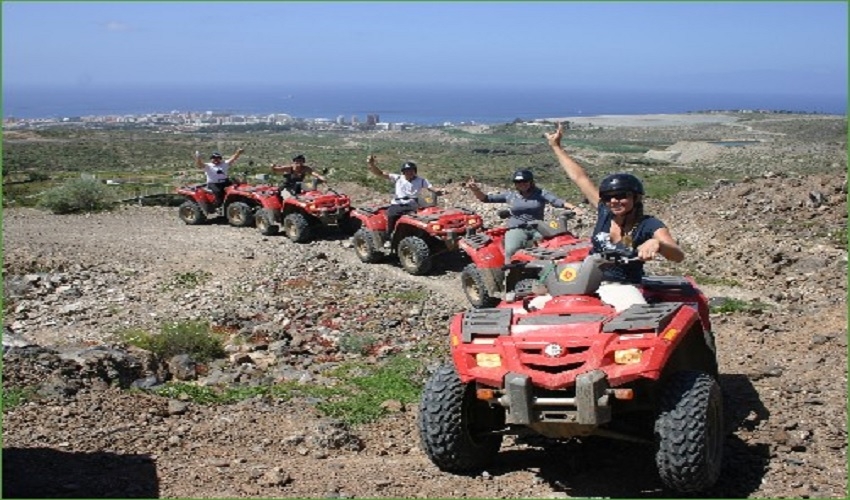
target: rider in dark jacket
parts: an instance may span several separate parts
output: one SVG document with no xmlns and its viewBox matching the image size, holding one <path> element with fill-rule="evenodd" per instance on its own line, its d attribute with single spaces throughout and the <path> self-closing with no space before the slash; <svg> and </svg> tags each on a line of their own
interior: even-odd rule
<svg viewBox="0 0 850 500">
<path fill-rule="evenodd" d="M 507 222 L 508 230 L 505 235 L 505 261 L 508 262 L 513 254 L 533 240 L 543 238 L 533 223 L 544 219 L 544 211 L 546 203 L 556 207 L 576 210 L 575 206 L 559 198 L 550 192 L 536 186 L 532 171 L 525 169 L 516 171 L 512 177 L 516 190 L 487 194 L 483 193 L 472 178 L 466 184 L 479 201 L 486 203 L 509 203 L 511 215 Z"/>
</svg>

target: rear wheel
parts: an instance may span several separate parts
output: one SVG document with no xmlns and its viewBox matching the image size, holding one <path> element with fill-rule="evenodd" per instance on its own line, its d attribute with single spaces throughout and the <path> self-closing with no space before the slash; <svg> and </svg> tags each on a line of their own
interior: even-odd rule
<svg viewBox="0 0 850 500">
<path fill-rule="evenodd" d="M 659 414 L 655 423 L 655 432 L 657 441 L 656 464 L 661 480 L 669 488 L 681 493 L 702 491 L 712 486 L 718 479 L 721 467 L 724 441 L 722 397 L 720 386 L 714 378 L 707 373 L 694 371 L 673 373 L 665 383 L 661 396 Z"/>
<path fill-rule="evenodd" d="M 379 261 L 383 255 L 377 248 L 371 233 L 368 229 L 362 228 L 355 232 L 352 241 L 352 243 L 356 253 L 361 261 L 365 263 L 374 263 Z"/>
<path fill-rule="evenodd" d="M 417 236 L 408 236 L 401 240 L 398 246 L 397 253 L 402 267 L 408 272 L 413 275 L 420 275 L 425 274 L 432 268 L 432 261 L 427 243 Z"/>
<path fill-rule="evenodd" d="M 178 210 L 179 218 L 188 225 L 195 225 L 200 224 L 206 221 L 206 216 L 198 203 L 194 201 L 186 201 L 181 204 Z"/>
<path fill-rule="evenodd" d="M 287 237 L 294 242 L 302 243 L 309 242 L 311 234 L 309 222 L 303 214 L 294 211 L 286 216 L 283 221 L 283 230 Z"/>
<path fill-rule="evenodd" d="M 254 224 L 254 218 L 252 210 L 246 203 L 240 202 L 234 202 L 229 204 L 226 211 L 226 217 L 229 224 L 235 227 L 246 227 Z"/>
<path fill-rule="evenodd" d="M 485 402 L 476 398 L 474 384 L 463 384 L 453 366 L 443 364 L 432 376 L 425 385 L 420 405 L 418 424 L 421 444 L 428 458 L 443 471 L 452 472 L 472 472 L 487 466 L 495 457 L 501 445 L 502 437 L 495 432 L 504 427 L 504 410 L 491 407 Z"/>
<path fill-rule="evenodd" d="M 273 213 L 267 209 L 260 209 L 256 216 L 256 227 L 262 235 L 269 236 L 276 235 L 279 230 L 279 226 L 275 223 Z"/>
<path fill-rule="evenodd" d="M 461 283 L 465 296 L 473 307 L 478 308 L 483 308 L 492 307 L 499 303 L 499 299 L 491 296 L 480 270 L 475 264 L 468 264 L 463 270 L 461 274 Z"/>
</svg>

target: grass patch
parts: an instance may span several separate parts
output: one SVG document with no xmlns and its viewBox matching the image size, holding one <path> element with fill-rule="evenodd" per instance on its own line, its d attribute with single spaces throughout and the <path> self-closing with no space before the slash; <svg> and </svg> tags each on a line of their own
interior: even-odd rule
<svg viewBox="0 0 850 500">
<path fill-rule="evenodd" d="M 36 394 L 34 389 L 27 387 L 3 387 L 0 396 L 2 396 L 2 400 L 0 403 L 4 412 L 7 410 L 20 406 L 29 401 L 34 400 Z"/>
<path fill-rule="evenodd" d="M 142 330 L 130 330 L 119 334 L 120 340 L 126 343 L 149 351 L 161 359 L 167 359 L 178 354 L 189 354 L 197 361 L 203 362 L 223 357 L 225 354 L 220 336 L 215 334 L 208 323 L 202 322 L 175 322 L 162 325 L 160 333 L 152 333 Z"/>
<path fill-rule="evenodd" d="M 418 401 L 423 385 L 417 381 L 423 366 L 418 360 L 401 356 L 394 356 L 381 365 L 366 365 L 362 363 L 346 363 L 324 374 L 336 383 L 330 385 L 309 383 L 305 384 L 293 381 L 272 385 L 249 387 L 204 387 L 180 382 L 170 383 L 154 389 L 154 393 L 164 397 L 188 400 L 201 404 L 230 404 L 259 396 L 265 396 L 287 401 L 297 396 L 318 399 L 317 407 L 324 415 L 338 419 L 350 425 L 369 423 L 381 418 L 388 411 L 380 406 L 384 401 L 393 400 L 408 404 Z"/>
<path fill-rule="evenodd" d="M 767 305 L 758 301 L 748 301 L 732 298 L 727 298 L 720 304 L 712 306 L 710 310 L 713 313 L 719 313 L 728 314 L 741 312 L 748 313 L 760 313 L 769 307 Z"/>
<path fill-rule="evenodd" d="M 211 272 L 200 270 L 202 271 L 189 271 L 175 274 L 169 281 L 162 286 L 162 290 L 189 289 L 193 289 L 207 282 L 212 276 Z"/>
<path fill-rule="evenodd" d="M 338 397 L 318 404 L 318 408 L 325 414 L 353 425 L 375 421 L 387 412 L 381 405 L 386 400 L 396 400 L 404 404 L 418 401 L 422 387 L 415 379 L 420 367 L 418 361 L 402 356 L 392 357 L 385 365 L 376 368 L 366 369 L 367 373 L 348 379 L 344 382 L 351 390 Z M 347 372 L 343 370 L 336 375 L 343 375 Z"/>
</svg>

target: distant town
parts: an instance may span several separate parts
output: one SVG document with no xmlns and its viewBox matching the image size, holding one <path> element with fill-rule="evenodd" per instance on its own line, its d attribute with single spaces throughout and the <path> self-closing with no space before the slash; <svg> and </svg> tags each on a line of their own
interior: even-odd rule
<svg viewBox="0 0 850 500">
<path fill-rule="evenodd" d="M 410 123 L 398 123 L 382 122 L 378 114 L 369 114 L 361 121 L 359 117 L 339 115 L 335 119 L 319 118 L 308 119 L 294 117 L 284 113 L 276 113 L 256 115 L 211 112 L 185 112 L 174 111 L 167 113 L 157 113 L 114 115 L 93 115 L 57 118 L 3 118 L 3 129 L 39 128 L 66 125 L 84 126 L 93 128 L 106 127 L 148 127 L 160 129 L 170 128 L 176 131 L 190 132 L 213 127 L 254 127 L 259 128 L 280 127 L 290 129 L 330 130 L 402 130 L 418 126 Z M 456 125 L 448 122 L 443 126 Z"/>
<path fill-rule="evenodd" d="M 299 118 L 283 113 L 257 114 L 238 114 L 207 111 L 203 112 L 187 112 L 173 111 L 166 113 L 157 113 L 110 115 L 95 115 L 41 118 L 20 118 L 12 117 L 4 118 L 3 125 L 4 130 L 45 128 L 59 126 L 82 126 L 88 128 L 151 128 L 160 131 L 189 132 L 226 127 L 238 127 L 248 129 L 265 130 L 279 128 L 283 130 L 338 130 L 342 131 L 375 130 L 403 130 L 419 128 L 444 127 L 463 125 L 480 125 L 474 121 L 454 123 L 449 122 L 433 125 L 420 125 L 402 122 L 382 122 L 378 114 L 367 114 L 361 122 L 359 116 L 349 116 L 339 115 L 335 119 L 321 118 Z M 737 109 L 735 110 L 711 110 L 691 111 L 683 114 L 759 113 L 780 114 L 820 114 L 792 111 L 751 109 Z M 527 121 L 516 119 L 511 123 L 540 123 L 540 119 Z"/>
</svg>

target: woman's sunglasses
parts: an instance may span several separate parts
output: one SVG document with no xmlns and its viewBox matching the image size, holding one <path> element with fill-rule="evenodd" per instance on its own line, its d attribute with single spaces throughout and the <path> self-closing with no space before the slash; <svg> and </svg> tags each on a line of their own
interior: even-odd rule
<svg viewBox="0 0 850 500">
<path fill-rule="evenodd" d="M 620 200 L 627 199 L 631 193 L 626 191 L 618 191 L 616 192 L 608 192 L 600 194 L 601 201 L 606 202 L 610 201 L 614 199 Z"/>
</svg>

